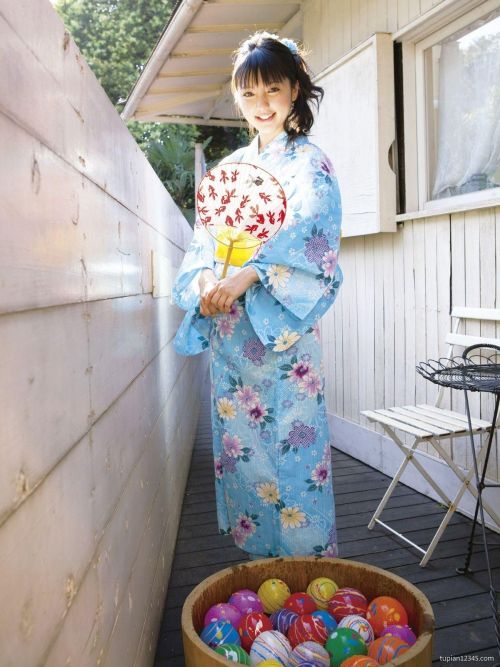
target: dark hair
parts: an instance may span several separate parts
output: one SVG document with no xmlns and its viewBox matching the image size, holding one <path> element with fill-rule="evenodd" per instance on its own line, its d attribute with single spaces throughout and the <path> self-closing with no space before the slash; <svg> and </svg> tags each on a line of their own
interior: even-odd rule
<svg viewBox="0 0 500 667">
<path fill-rule="evenodd" d="M 308 134 L 314 122 L 314 118 L 310 102 L 315 102 L 317 109 L 324 95 L 324 89 L 312 83 L 310 70 L 302 55 L 302 51 L 298 49 L 295 54 L 295 43 L 290 40 L 286 40 L 292 44 L 293 51 L 275 35 L 260 30 L 243 42 L 234 54 L 231 87 L 234 96 L 238 88 L 245 88 L 257 84 L 260 77 L 265 87 L 276 81 L 289 80 L 292 87 L 298 82 L 299 86 L 298 96 L 284 124 L 284 128 L 290 140 L 298 136 Z"/>
</svg>

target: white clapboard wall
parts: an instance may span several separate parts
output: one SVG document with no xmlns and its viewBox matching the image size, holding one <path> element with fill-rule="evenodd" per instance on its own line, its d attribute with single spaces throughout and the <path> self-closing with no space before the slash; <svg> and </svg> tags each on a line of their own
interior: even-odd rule
<svg viewBox="0 0 500 667">
<path fill-rule="evenodd" d="M 444 337 L 451 327 L 450 308 L 457 306 L 499 308 L 500 276 L 496 260 L 500 250 L 500 207 L 493 207 L 405 220 L 394 233 L 368 234 L 342 240 L 340 258 L 345 279 L 335 306 L 323 319 L 322 329 L 327 389 L 327 402 L 334 444 L 386 472 L 393 472 L 396 462 L 389 438 L 382 436 L 382 430 L 360 415 L 360 410 L 423 402 L 434 402 L 438 388 L 416 374 L 415 367 L 420 361 L 445 355 Z M 440 10 L 450 15 L 479 4 L 475 0 L 467 5 L 463 0 L 398 0 L 380 3 L 369 0 L 339 0 L 334 3 L 323 0 L 312 0 L 304 13 L 303 36 L 313 71 L 318 73 L 334 65 L 377 33 L 395 33 L 414 24 L 422 25 L 427 16 L 437 22 Z M 490 395 L 470 396 L 472 414 L 491 419 L 493 405 Z M 472 464 L 469 446 L 463 438 L 447 445 L 457 463 L 468 467 Z M 467 323 L 466 333 L 500 337 L 494 323 Z M 497 482 L 500 477 L 499 446 L 495 441 L 487 476 Z M 446 392 L 443 406 L 458 410 L 465 410 L 461 392 Z M 318 143 L 326 147 L 332 136 L 317 136 Z M 438 466 L 435 473 L 447 479 L 446 466 Z M 341 104 L 337 101 L 325 100 L 323 104 Z M 329 154 L 335 167 L 336 155 Z M 417 484 L 412 477 L 408 483 Z"/>
<path fill-rule="evenodd" d="M 203 364 L 175 354 L 171 343 L 182 314 L 171 302 L 168 283 L 153 298 L 152 253 L 168 268 L 167 279 L 180 263 L 192 231 L 134 141 L 47 0 L 0 1 L 0 202 L 0 391 L 2 410 L 0 433 L 0 639 L 2 667 L 46 665 L 111 666 L 152 664 L 196 425 Z"/>
</svg>

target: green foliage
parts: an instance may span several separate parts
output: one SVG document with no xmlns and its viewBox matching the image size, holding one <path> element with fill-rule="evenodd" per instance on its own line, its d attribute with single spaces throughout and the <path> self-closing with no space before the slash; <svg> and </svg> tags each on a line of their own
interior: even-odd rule
<svg viewBox="0 0 500 667">
<path fill-rule="evenodd" d="M 245 128 L 206 126 L 197 126 L 198 132 L 198 141 L 201 142 L 210 136 L 212 140 L 204 152 L 208 168 L 212 167 L 219 162 L 222 158 L 231 153 L 240 147 L 247 144 L 249 139 L 248 130 Z"/>
<path fill-rule="evenodd" d="M 184 127 L 174 125 L 169 137 L 160 140 L 152 140 L 144 148 L 151 164 L 177 204 L 183 208 L 194 209 L 194 140 L 183 132 Z M 204 144 L 207 145 L 210 141 L 209 137 Z"/>
<path fill-rule="evenodd" d="M 173 0 L 58 0 L 55 7 L 93 71 L 113 103 L 121 110 L 120 99 L 126 98 L 140 74 L 150 54 L 161 35 L 171 13 L 173 5 Z"/>
</svg>

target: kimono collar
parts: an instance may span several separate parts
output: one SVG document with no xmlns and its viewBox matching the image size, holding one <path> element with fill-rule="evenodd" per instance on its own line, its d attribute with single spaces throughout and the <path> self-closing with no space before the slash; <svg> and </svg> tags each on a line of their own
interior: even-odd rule
<svg viewBox="0 0 500 667">
<path fill-rule="evenodd" d="M 288 137 L 287 133 L 284 129 L 270 141 L 259 154 L 258 150 L 259 135 L 256 135 L 252 141 L 249 145 L 246 152 L 245 160 L 249 162 L 254 162 L 261 157 L 265 155 L 269 148 L 274 145 L 285 143 Z"/>
</svg>

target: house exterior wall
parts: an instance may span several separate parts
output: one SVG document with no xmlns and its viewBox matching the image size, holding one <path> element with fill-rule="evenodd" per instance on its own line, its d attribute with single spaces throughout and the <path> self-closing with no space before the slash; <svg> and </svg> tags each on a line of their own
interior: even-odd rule
<svg viewBox="0 0 500 667">
<path fill-rule="evenodd" d="M 2 425 L 0 429 L 0 638 L 2 667 L 46 665 L 152 665 L 196 426 L 203 364 L 175 354 L 171 342 L 182 315 L 168 297 L 152 298 L 151 250 L 167 258 L 173 268 L 180 264 L 192 231 L 147 162 L 47 0 L 1 4 L 0 153 L 0 315 Z"/>
<path fill-rule="evenodd" d="M 360 415 L 360 410 L 426 402 L 433 403 L 437 395 L 437 387 L 421 378 L 414 369 L 419 362 L 446 355 L 445 336 L 451 329 L 450 308 L 457 306 L 497 308 L 500 278 L 495 258 L 499 250 L 500 206 L 451 213 L 433 214 L 399 222 L 396 233 L 382 233 L 342 239 L 340 259 L 345 278 L 338 300 L 322 324 L 328 406 L 334 444 L 386 472 L 393 473 L 401 456 L 380 428 Z M 309 58 L 313 71 L 318 73 L 378 31 L 395 34 L 442 6 L 452 10 L 454 5 L 465 8 L 461 1 L 403 0 L 381 2 L 362 0 L 314 0 L 304 7 L 303 41 L 311 51 Z M 490 396 L 471 395 L 472 415 L 491 420 L 493 402 Z M 458 464 L 469 467 L 471 455 L 464 438 L 446 446 Z M 462 393 L 445 391 L 442 407 L 465 412 Z M 464 332 L 494 337 L 500 335 L 494 324 L 470 324 Z M 499 481 L 499 451 L 496 443 L 488 468 L 488 478 Z M 407 474 L 405 481 L 419 490 L 430 492 L 416 477 Z M 449 472 L 445 465 L 435 468 L 446 486 Z M 463 510 L 469 512 L 474 507 L 464 500 Z M 421 452 L 432 454 L 427 445 L 420 445 Z"/>
</svg>

